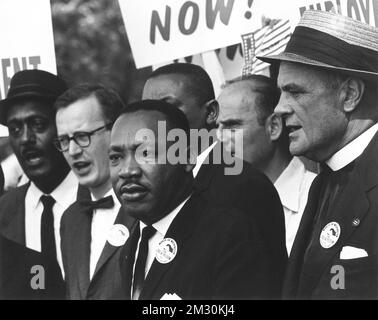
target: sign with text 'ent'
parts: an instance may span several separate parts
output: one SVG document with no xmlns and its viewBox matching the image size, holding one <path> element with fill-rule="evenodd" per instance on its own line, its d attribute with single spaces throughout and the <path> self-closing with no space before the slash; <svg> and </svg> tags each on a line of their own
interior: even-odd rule
<svg viewBox="0 0 378 320">
<path fill-rule="evenodd" d="M 0 99 L 4 99 L 7 94 L 11 78 L 16 72 L 26 69 L 41 69 L 56 74 L 56 64 L 51 14 L 50 1 L 46 0 L 31 1 L 29 0 L 0 0 Z"/>
<path fill-rule="evenodd" d="M 36 1 L 24 0 L 0 0 L 0 100 L 6 98 L 11 78 L 16 72 L 26 69 L 41 69 L 56 74 L 56 63 L 53 34 L 50 1 L 48 0 L 40 0 Z M 0 136 L 8 136 L 7 128 L 0 126 Z"/>
<path fill-rule="evenodd" d="M 240 42 L 240 35 L 257 29 L 262 22 L 253 15 L 254 0 L 152 0 L 119 0 L 120 7 L 134 58 L 137 68 L 149 66 L 235 44 Z"/>
</svg>

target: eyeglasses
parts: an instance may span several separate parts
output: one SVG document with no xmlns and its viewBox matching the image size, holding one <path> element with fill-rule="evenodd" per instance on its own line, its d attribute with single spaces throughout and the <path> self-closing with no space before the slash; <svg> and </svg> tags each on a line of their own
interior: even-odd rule
<svg viewBox="0 0 378 320">
<path fill-rule="evenodd" d="M 88 147 L 91 143 L 91 136 L 95 134 L 97 132 L 105 128 L 108 130 L 112 127 L 112 123 L 107 124 L 89 132 L 75 132 L 72 137 L 67 136 L 69 135 L 64 135 L 54 139 L 54 144 L 59 151 L 64 152 L 68 151 L 70 143 L 72 139 L 76 144 L 82 148 L 84 148 Z"/>
</svg>

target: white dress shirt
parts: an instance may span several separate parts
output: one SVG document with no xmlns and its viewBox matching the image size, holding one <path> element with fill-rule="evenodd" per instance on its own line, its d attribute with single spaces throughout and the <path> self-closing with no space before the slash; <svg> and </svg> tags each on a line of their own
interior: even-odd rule
<svg viewBox="0 0 378 320">
<path fill-rule="evenodd" d="M 196 160 L 196 164 L 192 171 L 193 173 L 193 175 L 194 179 L 197 175 L 202 165 L 210 153 L 217 143 L 219 141 L 216 141 L 206 149 L 199 155 L 198 155 Z"/>
<path fill-rule="evenodd" d="M 316 175 L 315 173 L 307 170 L 301 160 L 294 156 L 291 161 L 275 182 L 274 185 L 278 192 L 283 207 L 285 218 L 286 247 L 289 256 L 307 201 L 309 189 Z"/>
<path fill-rule="evenodd" d="M 334 172 L 341 169 L 349 164 L 359 157 L 362 154 L 377 132 L 378 130 L 378 124 L 376 124 L 364 132 L 345 146 L 337 152 L 329 159 L 325 162 Z"/>
<path fill-rule="evenodd" d="M 32 181 L 27 191 L 25 199 L 25 231 L 26 247 L 41 252 L 41 220 L 43 209 L 43 205 L 40 199 L 44 193 L 37 188 L 35 184 Z M 60 185 L 50 194 L 54 198 L 55 202 L 53 207 L 54 223 L 54 230 L 56 245 L 57 259 L 63 275 L 63 270 L 62 257 L 60 247 L 60 226 L 61 218 L 64 212 L 72 203 L 76 201 L 78 188 L 78 182 L 71 170 L 70 172 Z"/>
<path fill-rule="evenodd" d="M 157 222 L 152 225 L 155 228 L 156 232 L 149 240 L 148 247 L 148 254 L 146 262 L 145 271 L 145 277 L 146 277 L 150 269 L 155 258 L 156 252 L 160 243 L 164 238 L 172 222 L 177 215 L 185 204 L 189 199 L 191 195 L 190 195 L 173 210 L 167 215 Z M 133 275 L 135 271 L 135 266 L 137 258 L 139 251 L 139 247 L 143 230 L 147 226 L 142 222 L 140 222 L 140 237 L 138 242 L 138 246 L 136 251 L 133 269 Z"/>
<path fill-rule="evenodd" d="M 90 279 L 92 279 L 94 273 L 96 268 L 97 263 L 100 257 L 107 240 L 107 238 L 112 227 L 113 226 L 119 211 L 121 205 L 116 197 L 114 192 L 112 187 L 103 197 L 112 196 L 114 201 L 114 208 L 103 209 L 103 208 L 94 210 L 93 215 L 91 226 L 91 238 L 90 261 Z M 93 195 L 91 194 L 92 200 L 96 200 Z"/>
</svg>

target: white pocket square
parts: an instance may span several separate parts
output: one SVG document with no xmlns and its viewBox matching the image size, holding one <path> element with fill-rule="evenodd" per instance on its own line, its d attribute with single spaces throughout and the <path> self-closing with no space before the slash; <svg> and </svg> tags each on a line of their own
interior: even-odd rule
<svg viewBox="0 0 378 320">
<path fill-rule="evenodd" d="M 368 255 L 368 253 L 363 249 L 358 248 L 350 246 L 344 246 L 341 251 L 340 254 L 340 259 L 343 260 L 347 260 L 360 258 L 367 257 Z"/>
<path fill-rule="evenodd" d="M 161 298 L 160 300 L 182 300 L 178 295 L 174 293 L 172 294 L 165 293 Z"/>
</svg>

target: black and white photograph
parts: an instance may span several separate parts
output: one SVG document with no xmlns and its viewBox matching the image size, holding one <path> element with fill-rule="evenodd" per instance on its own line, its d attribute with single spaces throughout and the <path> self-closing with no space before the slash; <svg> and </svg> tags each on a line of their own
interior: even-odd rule
<svg viewBox="0 0 378 320">
<path fill-rule="evenodd" d="M 135 315 L 172 317 L 209 315 L 240 317 L 239 301 L 284 300 L 378 300 L 378 0 L 0 0 L 0 300 L 142 300 Z"/>
</svg>

